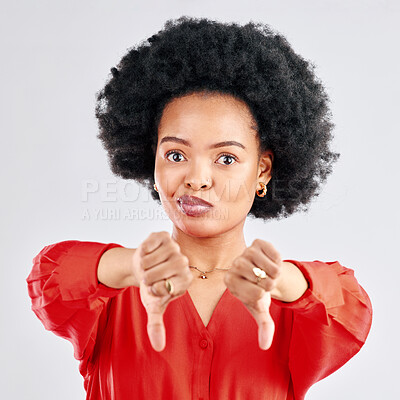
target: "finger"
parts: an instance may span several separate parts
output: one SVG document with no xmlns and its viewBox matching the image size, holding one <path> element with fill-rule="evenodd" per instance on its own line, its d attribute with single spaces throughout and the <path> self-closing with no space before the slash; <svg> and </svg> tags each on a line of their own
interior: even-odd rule
<svg viewBox="0 0 400 400">
<path fill-rule="evenodd" d="M 160 246 L 152 252 L 146 254 L 142 256 L 141 261 L 141 268 L 145 271 L 154 267 L 166 261 L 171 257 L 173 253 L 173 249 L 166 248 L 165 246 Z"/>
<path fill-rule="evenodd" d="M 156 282 L 149 287 L 152 295 L 160 297 L 168 295 L 175 298 L 185 293 L 187 288 L 186 279 L 176 275 L 167 278 L 172 286 L 172 293 L 168 292 L 166 281 L 165 279 Z"/>
<path fill-rule="evenodd" d="M 151 233 L 148 237 L 141 245 L 141 249 L 142 255 L 148 254 L 151 253 L 161 246 L 165 242 L 170 240 L 170 235 L 167 231 L 164 231 L 160 232 L 155 232 Z"/>
<path fill-rule="evenodd" d="M 265 254 L 263 250 L 256 247 L 248 248 L 246 253 L 246 257 L 252 261 L 257 267 L 265 271 L 271 278 L 275 279 L 279 276 L 280 272 L 280 262 L 276 262 Z"/>
<path fill-rule="evenodd" d="M 230 273 L 234 274 L 238 276 L 243 279 L 245 279 L 254 285 L 258 286 L 266 291 L 270 291 L 274 288 L 276 284 L 275 280 L 268 276 L 262 279 L 257 283 L 257 278 L 253 271 L 254 266 L 255 268 L 255 263 L 243 257 L 241 257 L 233 264 L 233 268 L 231 268 Z M 259 269 L 259 264 L 256 264 Z M 262 269 L 268 274 L 262 267 Z"/>
<path fill-rule="evenodd" d="M 171 276 L 176 275 L 180 275 L 185 278 L 188 279 L 192 278 L 192 274 L 189 267 L 188 262 L 186 257 L 175 256 L 171 258 L 164 262 L 152 268 L 146 270 L 143 275 L 144 282 L 149 286 L 160 280 L 169 278 Z"/>
<path fill-rule="evenodd" d="M 141 262 L 141 266 L 144 271 L 153 268 L 158 265 L 174 257 L 177 259 L 182 258 L 185 260 L 187 265 L 190 263 L 187 257 L 180 253 L 180 247 L 174 242 L 168 241 L 157 248 L 151 253 L 146 254 L 142 256 Z"/>
<path fill-rule="evenodd" d="M 269 242 L 265 241 L 261 239 L 255 239 L 251 245 L 260 248 L 265 255 L 275 263 L 279 265 L 281 263 L 282 259 L 280 254 L 273 245 Z"/>
<path fill-rule="evenodd" d="M 266 291 L 259 285 L 254 284 L 241 276 L 230 271 L 226 273 L 224 280 L 229 289 L 231 293 L 244 303 L 257 308 L 257 303 L 259 299 L 261 299 Z"/>
</svg>

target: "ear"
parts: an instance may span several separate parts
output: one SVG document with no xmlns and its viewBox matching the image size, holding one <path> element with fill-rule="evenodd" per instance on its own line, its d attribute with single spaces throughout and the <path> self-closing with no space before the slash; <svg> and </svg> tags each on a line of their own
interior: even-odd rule
<svg viewBox="0 0 400 400">
<path fill-rule="evenodd" d="M 257 181 L 260 182 L 264 182 L 262 183 L 268 184 L 268 183 L 272 177 L 272 170 L 274 155 L 272 150 L 267 150 L 263 152 L 262 152 L 260 156 L 259 162 L 258 173 Z"/>
</svg>

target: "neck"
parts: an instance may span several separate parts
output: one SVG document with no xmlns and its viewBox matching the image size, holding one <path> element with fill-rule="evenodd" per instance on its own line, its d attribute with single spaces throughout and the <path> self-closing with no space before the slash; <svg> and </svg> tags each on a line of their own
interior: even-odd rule
<svg viewBox="0 0 400 400">
<path fill-rule="evenodd" d="M 221 268 L 225 269 L 230 268 L 233 260 L 242 254 L 246 247 L 243 231 L 243 226 L 239 226 L 235 229 L 229 231 L 217 236 L 209 237 L 200 237 L 187 234 L 174 226 L 171 237 L 179 244 L 182 254 L 189 258 L 189 265 L 194 266 L 203 271 L 210 271 L 214 268 Z M 223 278 L 225 271 L 215 270 L 206 277 L 217 279 L 217 277 Z M 192 272 L 197 276 L 201 273 L 191 267 Z"/>
</svg>

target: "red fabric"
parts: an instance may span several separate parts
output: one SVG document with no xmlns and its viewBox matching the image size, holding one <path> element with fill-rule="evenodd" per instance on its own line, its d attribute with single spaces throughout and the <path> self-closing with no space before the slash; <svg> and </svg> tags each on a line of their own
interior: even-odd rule
<svg viewBox="0 0 400 400">
<path fill-rule="evenodd" d="M 73 343 L 75 359 L 80 360 L 80 369 L 88 399 L 126 400 L 130 399 L 219 400 L 234 399 L 247 400 L 302 400 L 311 385 L 332 373 L 344 364 L 360 350 L 370 330 L 372 319 L 372 307 L 367 294 L 354 277 L 354 271 L 343 266 L 337 261 L 330 262 L 285 260 L 297 264 L 309 283 L 309 287 L 301 298 L 289 304 L 273 299 L 270 309 L 276 328 L 272 347 L 265 352 L 258 347 L 257 324 L 242 302 L 226 290 L 219 302 L 207 327 L 202 322 L 188 292 L 171 302 L 164 313 L 166 332 L 166 347 L 160 354 L 152 349 L 147 334 L 147 314 L 141 302 L 138 287 L 114 289 L 97 282 L 97 266 L 102 253 L 113 247 L 123 247 L 116 243 L 106 244 L 94 242 L 65 241 L 47 246 L 33 259 L 33 268 L 27 279 L 29 295 L 32 300 L 32 309 L 47 329 Z"/>
</svg>

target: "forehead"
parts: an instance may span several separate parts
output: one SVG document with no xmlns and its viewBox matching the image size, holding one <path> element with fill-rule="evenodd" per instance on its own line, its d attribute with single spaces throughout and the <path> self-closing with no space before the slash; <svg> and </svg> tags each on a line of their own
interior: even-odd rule
<svg viewBox="0 0 400 400">
<path fill-rule="evenodd" d="M 228 140 L 234 137 L 243 141 L 253 141 L 258 138 L 257 131 L 257 125 L 249 108 L 245 102 L 228 95 L 222 94 L 210 94 L 197 93 L 174 99 L 167 104 L 163 111 L 158 128 L 158 136 L 159 140 L 168 135 L 174 134 L 188 136 L 195 140 L 218 139 Z"/>
</svg>

